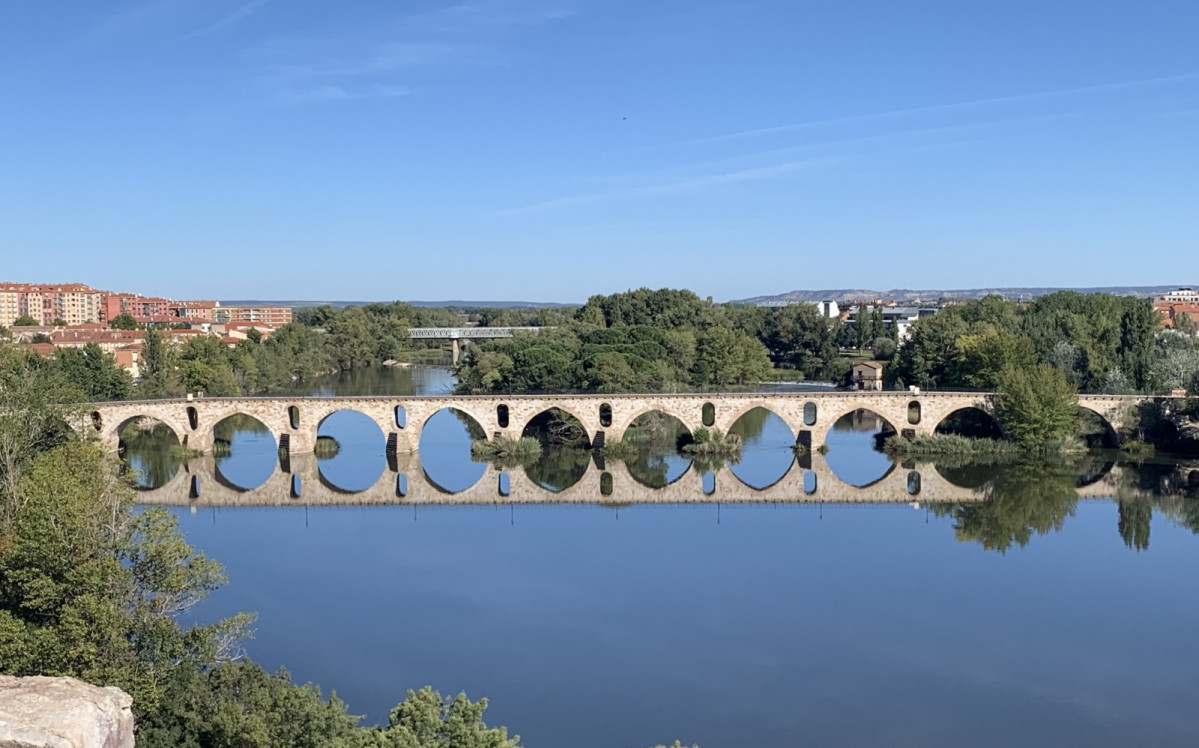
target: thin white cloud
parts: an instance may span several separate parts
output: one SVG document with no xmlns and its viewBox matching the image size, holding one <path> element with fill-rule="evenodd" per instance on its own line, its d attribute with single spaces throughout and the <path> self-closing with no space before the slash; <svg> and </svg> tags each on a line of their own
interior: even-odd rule
<svg viewBox="0 0 1199 748">
<path fill-rule="evenodd" d="M 1199 71 L 1183 74 L 1115 83 L 1092 85 L 1000 97 L 996 97 L 928 106 L 906 108 L 775 126 L 753 129 L 679 142 L 673 145 L 693 145 L 754 138 L 789 133 L 811 128 L 833 125 L 849 124 L 909 115 L 943 112 L 1002 104 L 1051 99 L 1062 97 L 1110 92 L 1174 83 L 1199 80 Z"/>
<path fill-rule="evenodd" d="M 642 185 L 622 189 L 561 197 L 525 206 L 500 211 L 497 215 L 510 216 L 543 211 L 579 204 L 640 197 L 658 197 L 690 193 L 724 185 L 783 178 L 805 167 L 809 162 L 797 161 L 762 167 L 751 168 L 730 172 L 692 176 L 656 184 Z"/>
<path fill-rule="evenodd" d="M 262 79 L 273 88 L 279 98 L 296 100 L 295 90 L 305 92 L 300 99 L 331 100 L 365 97 L 362 93 L 364 83 L 380 83 L 379 78 L 393 77 L 396 73 L 422 68 L 483 67 L 503 64 L 510 40 L 528 28 L 548 24 L 573 16 L 576 11 L 554 0 L 474 0 L 428 12 L 396 16 L 345 36 L 296 44 L 276 40 L 260 45 L 250 53 L 265 59 Z M 216 24 L 217 28 L 237 22 L 270 0 L 255 0 Z"/>
<path fill-rule="evenodd" d="M 181 38 L 188 39 L 207 35 L 236 25 L 257 12 L 270 3 L 273 0 L 250 0 L 210 25 L 203 27 L 185 35 Z"/>
<path fill-rule="evenodd" d="M 355 89 L 340 85 L 331 84 L 308 89 L 287 91 L 279 96 L 280 103 L 295 104 L 375 99 L 392 99 L 412 94 L 413 90 L 404 86 L 384 84 L 378 84 Z"/>
</svg>

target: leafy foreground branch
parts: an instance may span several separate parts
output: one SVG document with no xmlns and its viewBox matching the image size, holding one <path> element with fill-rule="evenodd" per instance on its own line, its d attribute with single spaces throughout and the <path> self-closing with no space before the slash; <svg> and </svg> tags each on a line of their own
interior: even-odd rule
<svg viewBox="0 0 1199 748">
<path fill-rule="evenodd" d="M 464 693 L 448 700 L 429 687 L 407 693 L 407 699 L 392 710 L 387 726 L 358 726 L 360 718 L 347 713 L 347 706 L 334 695 L 325 700 L 316 686 L 294 684 L 286 669 L 271 675 L 256 664 L 236 662 L 206 671 L 181 670 L 169 684 L 163 707 L 139 727 L 138 746 L 292 746 L 300 748 L 479 748 L 519 748 L 519 736 L 509 737 L 505 728 L 488 728 L 482 719 L 488 700 L 470 701 Z"/>
</svg>

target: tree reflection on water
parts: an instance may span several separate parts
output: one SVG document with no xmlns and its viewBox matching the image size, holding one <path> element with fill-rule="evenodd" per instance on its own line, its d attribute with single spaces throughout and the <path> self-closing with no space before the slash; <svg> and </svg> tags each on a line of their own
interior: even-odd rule
<svg viewBox="0 0 1199 748">
<path fill-rule="evenodd" d="M 986 486 L 987 500 L 983 502 L 940 505 L 933 505 L 932 510 L 935 515 L 952 518 L 958 540 L 979 542 L 984 548 L 1004 553 L 1014 544 L 1025 547 L 1034 536 L 1061 530 L 1066 519 L 1073 514 L 1078 500 L 1076 489 L 1077 470 L 1067 463 L 1044 461 L 1020 461 L 1002 465 Z"/>
</svg>

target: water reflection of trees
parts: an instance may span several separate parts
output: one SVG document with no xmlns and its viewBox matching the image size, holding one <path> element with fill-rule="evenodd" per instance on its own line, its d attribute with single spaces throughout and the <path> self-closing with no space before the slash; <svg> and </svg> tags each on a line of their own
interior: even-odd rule
<svg viewBox="0 0 1199 748">
<path fill-rule="evenodd" d="M 522 438 L 535 438 L 543 447 L 537 456 L 516 461 L 523 468 L 530 479 L 550 491 L 559 492 L 577 483 L 587 471 L 591 459 L 590 440 L 585 428 L 577 418 L 565 411 L 557 408 L 551 408 L 537 415 L 527 424 L 522 432 Z M 506 467 L 501 463 L 494 463 L 499 467 Z"/>
<path fill-rule="evenodd" d="M 1174 524 L 1199 535 L 1199 464 L 1192 463 L 1138 464 L 1136 471 L 1126 471 L 1126 485 L 1139 492 L 1150 493 L 1155 496 L 1150 509 L 1155 509 Z"/>
<path fill-rule="evenodd" d="M 184 461 L 178 438 L 170 428 L 160 422 L 132 422 L 120 433 L 120 449 L 126 463 L 136 474 L 136 482 L 142 488 L 155 489 L 165 485 L 173 478 Z"/>
<path fill-rule="evenodd" d="M 1151 500 L 1146 499 L 1133 499 L 1118 501 L 1118 531 L 1126 546 L 1131 549 L 1146 551 L 1149 547 L 1150 529 L 1153 509 Z"/>
<path fill-rule="evenodd" d="M 742 439 L 743 443 L 747 445 L 756 442 L 761 439 L 767 423 L 772 417 L 779 418 L 776 414 L 764 407 L 755 407 L 738 417 L 729 429 L 729 433 L 739 435 Z"/>
<path fill-rule="evenodd" d="M 929 507 L 936 516 L 952 517 L 958 540 L 981 543 L 986 549 L 1004 552 L 1013 545 L 1026 546 L 1034 536 L 1060 530 L 1066 519 L 1073 514 L 1077 501 L 1077 488 L 1091 484 L 1112 469 L 1111 455 L 1103 452 L 1091 452 L 1056 461 L 1001 458 L 988 462 L 952 462 L 935 465 L 937 472 L 957 486 L 984 489 L 986 502 L 936 505 Z M 1117 532 L 1129 550 L 1149 550 L 1152 520 L 1155 510 L 1175 524 L 1199 534 L 1199 467 L 1191 462 L 1167 461 L 1122 464 L 1118 484 L 1113 486 L 1113 497 L 1117 505 Z"/>
<path fill-rule="evenodd" d="M 567 447 L 550 447 L 544 449 L 539 457 L 530 462 L 526 462 L 523 466 L 529 478 L 543 487 L 556 492 L 566 489 L 578 482 L 588 470 L 591 459 L 591 453 L 583 449 Z"/>
<path fill-rule="evenodd" d="M 256 418 L 246 414 L 239 413 L 228 416 L 214 426 L 214 440 L 231 444 L 236 433 L 243 432 L 261 435 L 270 433 L 269 428 Z"/>
<path fill-rule="evenodd" d="M 1076 488 L 1076 468 L 1063 462 L 1024 461 L 1008 464 L 998 471 L 986 490 L 987 498 L 985 502 L 941 505 L 931 507 L 934 515 L 952 517 L 957 538 L 964 542 L 979 542 L 984 548 L 1004 553 L 1013 545 L 1026 546 L 1034 536 L 1060 530 L 1067 518 L 1073 514 L 1078 500 Z"/>
</svg>

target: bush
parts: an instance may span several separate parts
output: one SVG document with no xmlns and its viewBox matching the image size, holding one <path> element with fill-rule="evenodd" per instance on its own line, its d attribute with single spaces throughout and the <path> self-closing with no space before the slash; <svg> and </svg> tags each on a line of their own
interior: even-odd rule
<svg viewBox="0 0 1199 748">
<path fill-rule="evenodd" d="M 1077 391 L 1067 380 L 1062 371 L 1048 364 L 1041 364 L 1028 368 L 1007 367 L 999 374 L 996 401 L 997 416 L 1005 431 L 1012 439 L 1027 446 L 1047 447 L 1064 441 L 1076 431 L 1079 417 Z"/>
</svg>

